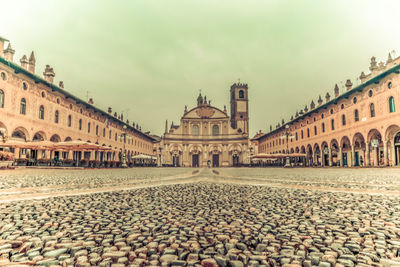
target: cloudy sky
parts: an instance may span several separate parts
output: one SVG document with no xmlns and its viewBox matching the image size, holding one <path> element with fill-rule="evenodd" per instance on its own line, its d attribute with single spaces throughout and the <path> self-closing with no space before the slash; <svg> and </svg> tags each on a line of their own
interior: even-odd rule
<svg viewBox="0 0 400 267">
<path fill-rule="evenodd" d="M 64 81 L 66 89 L 81 98 L 86 99 L 87 94 L 94 99 L 96 106 L 105 109 L 109 106 L 119 113 L 124 111 L 130 120 L 140 123 L 143 130 L 149 130 L 156 134 L 163 134 L 165 119 L 178 123 L 186 104 L 190 108 L 194 106 L 200 88 L 217 108 L 229 107 L 229 89 L 231 84 L 239 80 L 249 84 L 251 137 L 260 129 L 266 132 L 270 124 L 276 125 L 282 118 L 286 120 L 298 110 L 327 92 L 333 93 L 335 82 L 341 86 L 349 78 L 355 83 L 362 70 L 367 73 L 371 56 L 376 56 L 379 61 L 386 60 L 389 52 L 397 51 L 396 57 L 400 55 L 400 22 L 398 14 L 400 1 L 336 0 L 306 0 L 246 1 L 204 0 L 200 1 L 150 0 L 137 1 L 123 0 L 106 1 L 100 0 L 0 0 L 1 11 L 0 22 L 0 36 L 9 39 L 16 52 L 15 61 L 34 50 L 37 61 L 37 73 L 42 74 L 45 64 L 50 64 L 56 72 L 56 81 Z"/>
</svg>

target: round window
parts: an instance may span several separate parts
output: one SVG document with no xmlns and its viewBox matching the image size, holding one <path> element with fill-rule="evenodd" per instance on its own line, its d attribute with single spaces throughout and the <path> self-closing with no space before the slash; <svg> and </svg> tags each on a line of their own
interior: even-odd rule
<svg viewBox="0 0 400 267">
<path fill-rule="evenodd" d="M 373 91 L 371 90 L 369 90 L 368 95 L 370 97 L 374 96 L 373 95 Z"/>
<path fill-rule="evenodd" d="M 6 80 L 6 74 L 3 72 L 1 72 L 1 76 L 2 80 Z"/>
<path fill-rule="evenodd" d="M 28 87 L 25 81 L 24 83 L 23 81 L 22 86 L 24 90 L 27 90 Z"/>
<path fill-rule="evenodd" d="M 353 99 L 353 103 L 356 104 L 357 102 L 357 98 L 355 96 Z"/>
<path fill-rule="evenodd" d="M 387 86 L 390 90 L 392 87 L 392 82 L 388 82 Z"/>
</svg>

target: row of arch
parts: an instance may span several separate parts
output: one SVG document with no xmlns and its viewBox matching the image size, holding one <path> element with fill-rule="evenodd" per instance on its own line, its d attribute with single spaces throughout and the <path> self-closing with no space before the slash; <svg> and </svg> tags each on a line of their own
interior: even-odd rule
<svg viewBox="0 0 400 267">
<path fill-rule="evenodd" d="M 382 133 L 377 129 L 370 129 L 366 135 L 359 132 L 355 133 L 351 138 L 345 135 L 338 139 L 334 138 L 330 140 L 323 141 L 320 143 L 311 143 L 300 146 L 292 147 L 289 146 L 289 153 L 306 153 L 305 164 L 311 166 L 377 166 L 400 165 L 400 126 L 396 125 L 391 125 Z M 286 153 L 286 150 L 278 150 L 273 153 Z"/>
</svg>

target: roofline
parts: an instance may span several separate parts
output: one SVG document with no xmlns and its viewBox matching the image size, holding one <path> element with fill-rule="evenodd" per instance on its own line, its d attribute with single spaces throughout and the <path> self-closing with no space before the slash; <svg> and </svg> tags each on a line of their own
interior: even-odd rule
<svg viewBox="0 0 400 267">
<path fill-rule="evenodd" d="M 94 111 L 99 113 L 106 117 L 106 118 L 111 119 L 123 125 L 127 126 L 127 129 L 132 130 L 137 133 L 146 138 L 150 139 L 151 142 L 154 142 L 156 140 L 154 138 L 144 133 L 130 125 L 100 109 L 73 95 L 65 90 L 54 84 L 52 84 L 40 77 L 34 74 L 14 63 L 7 60 L 0 56 L 0 62 L 7 66 L 12 68 L 16 74 L 21 73 L 25 75 L 34 80 L 35 83 L 41 83 L 49 87 L 53 92 L 55 91 L 60 93 L 66 97 L 66 98 L 70 98 L 74 100 L 78 104 L 83 104 L 87 108 L 93 109 Z"/>
<path fill-rule="evenodd" d="M 200 104 L 202 105 L 198 105 L 192 108 L 186 112 L 184 114 L 181 118 L 181 120 L 183 119 L 187 119 L 185 118 L 186 114 L 187 114 L 200 107 L 210 107 L 215 109 L 226 115 L 225 117 L 211 118 L 208 119 L 218 119 L 229 118 L 229 115 L 220 109 L 216 107 L 209 104 Z M 189 119 L 201 119 L 200 117 L 198 118 L 186 118 Z"/>
<path fill-rule="evenodd" d="M 329 105 L 333 104 L 337 104 L 338 101 L 342 99 L 349 98 L 353 94 L 357 92 L 361 92 L 365 88 L 373 83 L 378 84 L 381 79 L 393 73 L 400 74 L 400 64 L 398 64 L 393 67 L 385 71 L 365 82 L 335 98 L 316 108 L 311 110 L 304 114 L 286 123 L 272 131 L 256 138 L 252 138 L 251 140 L 259 140 L 267 136 L 274 134 L 279 131 L 285 128 L 286 125 L 290 125 L 306 117 L 318 112 L 323 109 L 326 109 Z"/>
<path fill-rule="evenodd" d="M 0 36 L 0 41 L 5 41 L 9 42 L 9 40 Z"/>
</svg>

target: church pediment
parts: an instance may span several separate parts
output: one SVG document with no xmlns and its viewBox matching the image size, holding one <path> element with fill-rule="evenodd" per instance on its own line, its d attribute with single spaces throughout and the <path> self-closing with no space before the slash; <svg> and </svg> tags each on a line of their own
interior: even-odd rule
<svg viewBox="0 0 400 267">
<path fill-rule="evenodd" d="M 207 105 L 201 105 L 191 110 L 184 115 L 183 118 L 187 119 L 190 118 L 199 118 L 203 119 L 214 118 L 226 118 L 228 117 L 225 113 L 218 109 L 214 107 Z"/>
</svg>

